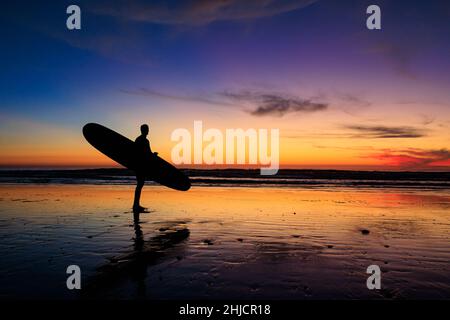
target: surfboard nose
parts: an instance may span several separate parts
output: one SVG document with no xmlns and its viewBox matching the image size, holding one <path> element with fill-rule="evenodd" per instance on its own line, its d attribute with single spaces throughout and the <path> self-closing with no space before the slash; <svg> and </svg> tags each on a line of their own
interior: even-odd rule
<svg viewBox="0 0 450 320">
<path fill-rule="evenodd" d="M 82 129 L 83 135 L 86 137 L 89 133 L 90 132 L 100 125 L 96 123 L 88 123 L 84 125 Z"/>
</svg>

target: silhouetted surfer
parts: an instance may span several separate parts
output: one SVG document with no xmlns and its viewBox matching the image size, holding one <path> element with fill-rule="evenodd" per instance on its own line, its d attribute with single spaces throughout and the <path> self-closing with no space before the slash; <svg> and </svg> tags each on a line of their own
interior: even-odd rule
<svg viewBox="0 0 450 320">
<path fill-rule="evenodd" d="M 146 138 L 149 132 L 149 126 L 146 124 L 142 124 L 140 128 L 141 132 L 140 136 L 136 138 L 135 142 L 136 150 L 137 168 L 135 172 L 137 181 L 135 192 L 133 207 L 133 211 L 136 213 L 140 212 L 144 212 L 146 208 L 140 206 L 140 200 L 141 192 L 145 182 L 145 168 L 148 167 L 148 162 L 151 157 L 155 156 L 159 153 L 155 152 L 154 154 L 151 150 L 149 140 Z"/>
</svg>

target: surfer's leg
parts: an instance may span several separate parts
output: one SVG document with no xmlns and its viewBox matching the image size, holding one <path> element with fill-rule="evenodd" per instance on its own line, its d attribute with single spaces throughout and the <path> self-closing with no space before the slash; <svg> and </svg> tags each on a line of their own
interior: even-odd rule
<svg viewBox="0 0 450 320">
<path fill-rule="evenodd" d="M 139 209 L 141 209 L 140 202 L 140 200 L 141 192 L 145 182 L 145 180 L 142 176 L 138 175 L 137 176 L 137 183 L 135 191 L 133 207 L 134 210 Z"/>
</svg>

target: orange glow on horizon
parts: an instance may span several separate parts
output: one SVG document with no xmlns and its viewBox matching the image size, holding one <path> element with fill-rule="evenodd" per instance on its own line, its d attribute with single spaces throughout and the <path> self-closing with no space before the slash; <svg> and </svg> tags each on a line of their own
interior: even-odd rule
<svg viewBox="0 0 450 320">
<path fill-rule="evenodd" d="M 401 170 L 420 171 L 424 170 L 443 171 L 450 171 L 450 160 L 438 158 L 434 161 L 427 161 L 428 151 L 431 155 L 448 152 L 441 147 L 446 144 L 448 132 L 437 128 L 434 136 L 417 139 L 357 139 L 343 135 L 344 129 L 327 129 L 331 124 L 324 124 L 326 119 L 317 118 L 313 114 L 298 133 L 294 128 L 296 119 L 287 119 L 277 123 L 280 127 L 280 143 L 279 158 L 280 168 L 323 169 L 368 170 Z M 118 164 L 104 156 L 85 141 L 79 128 L 56 127 L 52 124 L 16 119 L 10 119 L 2 129 L 0 144 L 0 168 L 121 168 Z M 192 119 L 182 120 L 176 118 L 164 123 L 152 122 L 149 138 L 153 151 L 157 151 L 162 158 L 170 162 L 172 149 L 177 143 L 170 140 L 171 132 L 178 127 L 192 130 Z M 227 118 L 204 121 L 205 130 L 209 128 L 217 128 L 223 132 L 227 127 L 242 128 L 274 128 L 273 123 L 267 118 L 249 118 L 233 122 Z M 109 123 L 110 127 L 133 140 L 139 133 L 139 121 L 135 123 L 126 122 L 119 126 Z M 209 169 L 222 168 L 260 168 L 260 165 L 179 165 L 176 167 Z M 209 143 L 204 142 L 203 149 Z M 11 134 L 15 129 L 18 134 Z"/>
</svg>

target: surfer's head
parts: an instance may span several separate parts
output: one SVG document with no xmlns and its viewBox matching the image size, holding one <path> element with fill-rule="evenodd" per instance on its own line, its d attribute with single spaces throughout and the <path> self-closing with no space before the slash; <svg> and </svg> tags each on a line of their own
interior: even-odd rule
<svg viewBox="0 0 450 320">
<path fill-rule="evenodd" d="M 147 124 L 143 124 L 142 126 L 141 124 L 140 131 L 141 129 L 141 134 L 145 136 L 148 135 L 149 131 L 149 126 Z"/>
</svg>

